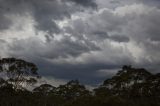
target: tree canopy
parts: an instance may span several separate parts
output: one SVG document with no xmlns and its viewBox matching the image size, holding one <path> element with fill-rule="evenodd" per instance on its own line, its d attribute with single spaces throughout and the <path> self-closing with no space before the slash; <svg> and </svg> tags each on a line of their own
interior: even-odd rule
<svg viewBox="0 0 160 106">
<path fill-rule="evenodd" d="M 16 89 L 20 87 L 22 86 L 20 85 L 27 84 L 25 85 L 32 84 L 36 83 L 36 79 L 40 77 L 39 76 L 37 72 L 38 68 L 37 67 L 34 63 L 28 62 L 21 59 L 11 58 L 2 58 L 0 61 L 0 71 L 1 73 L 5 73 L 6 76 L 9 83 L 12 83 Z"/>
<path fill-rule="evenodd" d="M 90 91 L 82 84 L 77 80 L 72 80 L 63 85 L 59 85 L 58 87 L 54 87 L 54 86 L 46 83 L 39 86 L 35 88 L 31 91 L 25 89 L 15 89 L 15 86 L 21 86 L 22 83 L 34 83 L 31 80 L 32 77 L 34 81 L 39 76 L 37 72 L 37 68 L 35 64 L 18 59 L 12 58 L 5 58 L 0 60 L 0 68 L 1 72 L 6 72 L 8 79 L 0 78 L 0 106 L 57 106 L 160 106 L 160 73 L 155 74 L 149 73 L 146 69 L 142 68 L 134 68 L 130 66 L 123 66 L 121 70 L 117 74 L 111 78 L 104 81 L 103 84 L 94 89 L 95 90 Z M 13 79 L 13 83 L 11 80 L 9 79 Z"/>
</svg>

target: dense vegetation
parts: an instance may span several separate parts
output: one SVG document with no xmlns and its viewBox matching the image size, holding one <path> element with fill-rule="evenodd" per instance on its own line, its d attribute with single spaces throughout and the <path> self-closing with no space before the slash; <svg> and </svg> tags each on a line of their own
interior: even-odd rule
<svg viewBox="0 0 160 106">
<path fill-rule="evenodd" d="M 92 91 L 87 90 L 84 85 L 80 84 L 78 80 L 73 80 L 64 85 L 60 85 L 59 87 L 55 87 L 51 85 L 47 84 L 43 84 L 35 88 L 31 91 L 26 90 L 22 85 L 27 84 L 25 85 L 30 85 L 35 84 L 38 78 L 40 78 L 37 72 L 37 68 L 35 64 L 27 62 L 23 60 L 12 58 L 4 58 L 0 60 L 0 72 L 6 73 L 7 78 L 0 78 L 0 106 L 160 106 L 160 74 L 153 75 L 145 69 L 141 69 L 133 68 L 130 66 L 123 66 L 121 70 L 117 74 L 111 78 L 104 81 L 104 83 Z"/>
</svg>

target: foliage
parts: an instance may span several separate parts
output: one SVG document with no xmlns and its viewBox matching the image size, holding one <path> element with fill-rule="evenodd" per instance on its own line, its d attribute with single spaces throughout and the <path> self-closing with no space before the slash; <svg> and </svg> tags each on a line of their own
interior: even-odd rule
<svg viewBox="0 0 160 106">
<path fill-rule="evenodd" d="M 78 80 L 72 80 L 65 84 L 57 87 L 47 84 L 43 84 L 35 88 L 31 91 L 29 91 L 25 89 L 21 89 L 15 90 L 13 86 L 15 85 L 8 80 L 4 80 L 2 77 L 0 80 L 0 106 L 55 106 L 160 106 L 160 74 L 153 75 L 146 70 L 144 69 L 133 68 L 130 66 L 123 66 L 122 69 L 116 75 L 109 79 L 105 80 L 103 84 L 96 88 L 92 91 L 87 90 L 84 85 L 80 84 Z M 13 70 L 5 69 L 1 66 L 1 70 L 9 72 L 9 74 L 13 74 L 15 71 L 15 76 L 17 76 L 17 72 L 21 70 L 23 68 L 19 68 Z M 23 70 L 24 72 L 27 71 L 28 73 L 28 70 Z M 32 67 L 36 67 L 33 64 Z M 9 63 L 8 61 L 7 64 Z"/>
<path fill-rule="evenodd" d="M 39 77 L 37 71 L 38 70 L 37 66 L 33 63 L 28 62 L 20 59 L 10 58 L 2 58 L 0 61 L 0 72 L 2 73 L 6 73 L 7 78 L 8 82 L 12 83 L 14 85 L 15 89 L 20 88 L 22 84 L 26 83 L 24 84 L 28 85 L 26 84 L 32 84 L 36 83 L 36 78 L 38 78 Z"/>
</svg>

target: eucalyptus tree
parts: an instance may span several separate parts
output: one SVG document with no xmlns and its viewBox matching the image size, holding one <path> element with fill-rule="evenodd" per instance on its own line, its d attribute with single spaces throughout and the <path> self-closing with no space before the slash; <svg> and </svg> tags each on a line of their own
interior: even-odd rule
<svg viewBox="0 0 160 106">
<path fill-rule="evenodd" d="M 28 62 L 24 60 L 20 59 L 12 58 L 4 58 L 0 59 L 0 73 L 3 73 L 6 77 L 7 82 L 11 84 L 13 84 L 14 88 L 17 89 L 22 87 L 22 85 L 27 85 L 25 86 L 35 84 L 37 82 L 37 78 L 41 78 L 40 77 L 37 72 L 38 68 L 37 67 L 34 63 Z"/>
<path fill-rule="evenodd" d="M 57 88 L 57 92 L 56 93 L 61 96 L 68 100 L 73 99 L 71 100 L 76 99 L 81 97 L 85 97 L 90 95 L 90 91 L 87 90 L 84 85 L 81 85 L 78 80 L 72 80 L 70 81 L 66 84 L 65 85 L 61 85 Z"/>
</svg>

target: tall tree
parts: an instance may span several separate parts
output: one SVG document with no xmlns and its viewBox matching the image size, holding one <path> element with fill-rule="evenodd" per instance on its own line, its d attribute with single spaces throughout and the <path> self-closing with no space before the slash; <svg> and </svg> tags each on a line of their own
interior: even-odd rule
<svg viewBox="0 0 160 106">
<path fill-rule="evenodd" d="M 37 66 L 33 63 L 28 62 L 21 59 L 11 58 L 3 58 L 1 59 L 0 60 L 0 72 L 6 74 L 7 80 L 9 83 L 13 84 L 15 89 L 17 89 L 21 87 L 22 87 L 23 84 L 28 85 L 29 85 L 33 84 L 37 82 L 37 78 L 40 78 L 37 72 L 38 69 Z"/>
<path fill-rule="evenodd" d="M 80 84 L 78 80 L 71 80 L 73 81 L 69 81 L 67 84 L 63 85 L 60 85 L 57 89 L 57 94 L 63 97 L 68 100 L 72 99 L 72 100 L 76 99 L 80 97 L 84 97 L 90 95 L 90 93 L 85 87 L 85 86 Z"/>
</svg>

